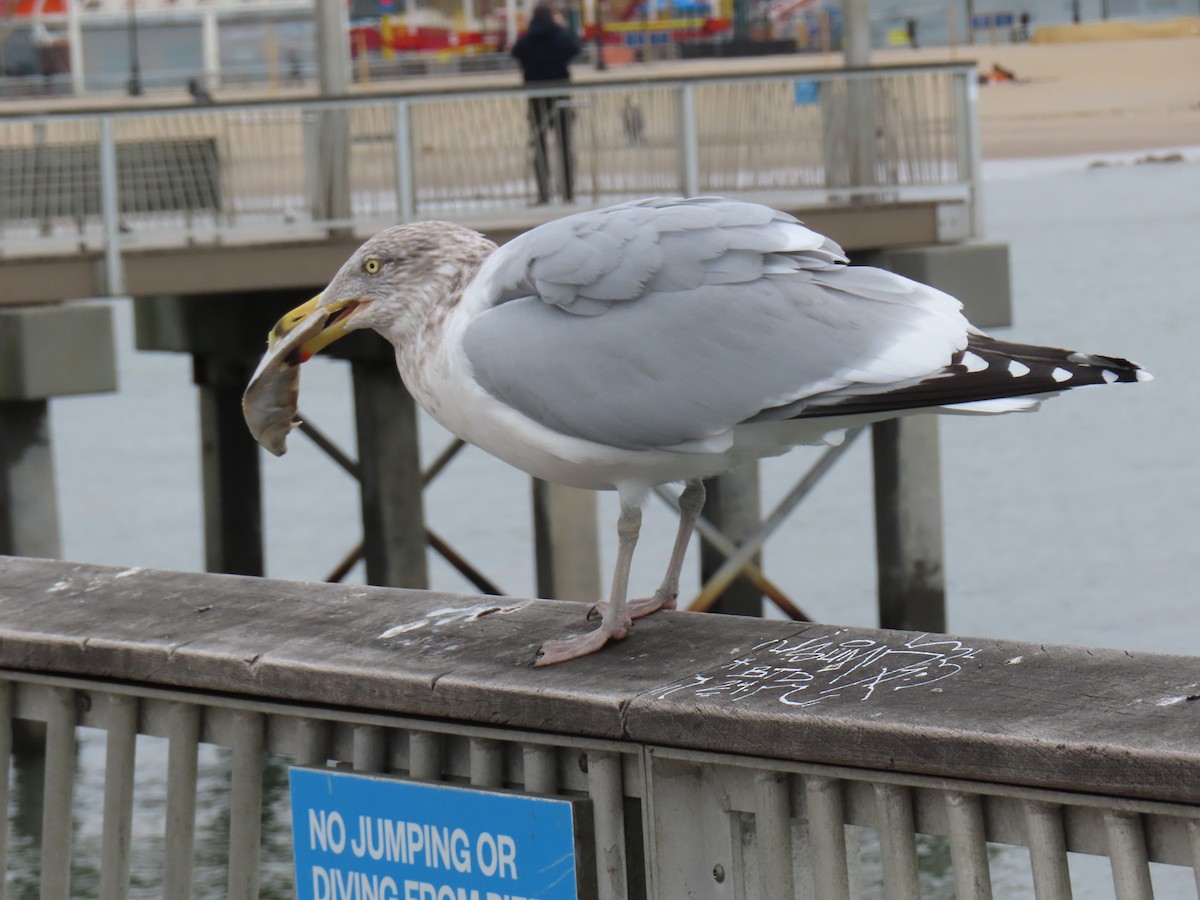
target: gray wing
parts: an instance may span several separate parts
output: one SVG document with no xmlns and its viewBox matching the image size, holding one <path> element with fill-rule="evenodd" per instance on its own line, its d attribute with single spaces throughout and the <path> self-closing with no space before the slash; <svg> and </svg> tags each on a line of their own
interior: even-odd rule
<svg viewBox="0 0 1200 900">
<path fill-rule="evenodd" d="M 708 198 L 697 200 L 651 200 L 579 214 L 538 227 L 495 251 L 472 286 L 487 293 L 490 303 L 466 328 L 463 346 L 480 384 L 494 396 L 555 431 L 631 450 L 671 447 L 719 437 L 740 423 L 781 409 L 794 416 L 806 403 L 863 385 L 890 385 L 925 376 L 945 366 L 966 341 L 966 323 L 954 298 L 885 271 L 847 267 L 840 247 L 785 214 L 754 204 Z"/>
</svg>

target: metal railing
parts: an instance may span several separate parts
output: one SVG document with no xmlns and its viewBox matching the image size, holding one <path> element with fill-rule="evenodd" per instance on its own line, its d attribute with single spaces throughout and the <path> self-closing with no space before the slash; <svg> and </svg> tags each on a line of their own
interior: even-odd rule
<svg viewBox="0 0 1200 900">
<path fill-rule="evenodd" d="M 469 598 L 6 559 L 0 561 L 0 754 L 41 722 L 44 742 L 22 741 L 13 788 L 0 781 L 0 801 L 16 809 L 11 836 L 0 830 L 10 886 L 38 882 L 44 899 L 149 894 L 171 898 L 288 896 L 292 885 L 283 765 L 331 766 L 532 794 L 590 798 L 599 898 L 982 898 L 1034 893 L 1039 900 L 1071 897 L 1075 855 L 1107 857 L 1118 900 L 1153 897 L 1152 863 L 1200 867 L 1200 753 L 1184 689 L 1200 682 L 1200 660 L 917 635 L 697 616 L 666 616 L 595 659 L 545 671 L 519 665 L 525 628 L 571 627 L 583 605 Z M 1057 691 L 1077 679 L 1090 686 L 1086 704 L 1066 704 Z"/>
<path fill-rule="evenodd" d="M 972 66 L 943 66 L 566 86 L 555 88 L 129 111 L 0 117 L 0 251 L 9 256 L 104 247 L 118 283 L 120 254 L 127 249 L 195 243 L 308 239 L 335 228 L 370 232 L 399 221 L 439 217 L 481 221 L 527 214 L 538 198 L 527 104 L 532 97 L 556 96 L 571 110 L 575 203 L 598 205 L 655 194 L 727 194 L 821 205 L 853 201 L 950 200 L 974 209 L 978 166 Z M 554 170 L 561 197 L 564 173 L 560 164 Z"/>
</svg>

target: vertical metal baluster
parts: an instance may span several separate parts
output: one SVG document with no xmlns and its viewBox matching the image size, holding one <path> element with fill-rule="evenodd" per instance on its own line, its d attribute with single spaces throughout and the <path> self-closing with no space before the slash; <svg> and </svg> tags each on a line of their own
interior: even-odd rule
<svg viewBox="0 0 1200 900">
<path fill-rule="evenodd" d="M 850 895 L 847 864 L 845 815 L 841 781 L 829 777 L 811 776 L 805 778 L 806 801 L 808 816 L 808 831 L 811 848 L 811 863 L 813 874 L 813 895 L 821 900 L 848 900 Z"/>
<path fill-rule="evenodd" d="M 167 770 L 166 826 L 163 875 L 163 895 L 166 900 L 189 900 L 191 895 L 194 852 L 197 776 L 197 758 L 200 728 L 200 708 L 192 704 L 178 703 L 173 710 L 174 721 L 170 729 Z"/>
<path fill-rule="evenodd" d="M 11 765 L 12 751 L 12 733 L 13 693 L 12 683 L 6 680 L 0 680 L 0 760 L 4 760 L 4 777 L 0 777 L 0 810 L 7 811 L 9 807 L 10 780 L 7 774 Z M 6 879 L 2 875 L 7 872 L 8 818 L 6 813 L 0 819 L 0 900 L 4 899 Z"/>
<path fill-rule="evenodd" d="M 1072 894 L 1061 808 L 1056 804 L 1033 801 L 1024 803 L 1027 836 L 1036 898 L 1040 900 L 1071 900 Z"/>
<path fill-rule="evenodd" d="M 381 726 L 367 725 L 358 725 L 353 728 L 352 749 L 352 760 L 354 771 L 380 773 L 387 771 L 387 743 L 385 730 Z"/>
<path fill-rule="evenodd" d="M 765 897 L 789 898 L 795 894 L 791 855 L 792 842 L 789 785 L 787 775 L 763 773 L 755 777 L 755 839 L 761 890 Z"/>
<path fill-rule="evenodd" d="M 967 183 L 970 194 L 971 212 L 971 223 L 970 237 L 982 238 L 984 231 L 984 213 L 981 187 L 982 157 L 979 118 L 979 85 L 971 72 L 954 74 L 960 85 L 963 98 L 959 111 L 960 135 L 964 164 L 960 177 Z"/>
<path fill-rule="evenodd" d="M 627 858 L 624 821 L 624 801 L 622 759 L 617 753 L 587 753 L 588 790 L 593 803 L 596 850 L 596 863 L 598 882 L 598 900 L 628 900 Z"/>
<path fill-rule="evenodd" d="M 414 778 L 432 780 L 440 780 L 442 772 L 441 759 L 441 738 L 439 734 L 428 732 L 410 732 L 410 775 Z"/>
<path fill-rule="evenodd" d="M 696 115 L 694 86 L 688 82 L 676 88 L 676 114 L 679 161 L 679 181 L 681 192 L 686 197 L 697 196 L 700 192 L 700 174 L 698 136 Z"/>
<path fill-rule="evenodd" d="M 1200 820 L 1189 820 L 1186 825 L 1186 830 L 1191 850 L 1193 874 L 1196 882 L 1197 893 L 1200 897 Z"/>
<path fill-rule="evenodd" d="M 1110 861 L 1117 900 L 1153 900 L 1153 890 L 1142 818 L 1140 814 L 1106 811 L 1104 818 L 1108 839 Z"/>
<path fill-rule="evenodd" d="M 259 713 L 239 710 L 234 713 L 234 736 L 230 788 L 230 818 L 228 888 L 227 896 L 232 900 L 256 900 L 259 892 L 265 734 L 265 718 Z"/>
<path fill-rule="evenodd" d="M 982 799 L 977 795 L 950 791 L 945 794 L 953 866 L 958 900 L 991 900 L 992 896 Z"/>
<path fill-rule="evenodd" d="M 413 166 L 411 121 L 411 105 L 409 100 L 397 100 L 395 106 L 394 156 L 397 211 L 397 221 L 402 223 L 416 220 L 416 197 Z"/>
<path fill-rule="evenodd" d="M 131 836 L 138 709 L 138 698 L 129 695 L 113 694 L 108 696 L 108 704 L 102 836 L 100 894 L 101 900 L 125 900 L 129 893 Z"/>
<path fill-rule="evenodd" d="M 120 241 L 120 200 L 118 182 L 118 171 L 113 121 L 112 116 L 103 116 L 100 121 L 100 138 L 99 159 L 100 195 L 105 245 L 105 285 L 109 296 L 122 296 L 125 292 L 125 283 Z"/>
<path fill-rule="evenodd" d="M 470 741 L 470 778 L 472 786 L 487 788 L 502 787 L 504 772 L 504 762 L 503 745 L 498 741 L 473 737 Z"/>
<path fill-rule="evenodd" d="M 296 726 L 295 764 L 299 766 L 314 767 L 325 767 L 328 761 L 328 728 L 325 720 L 304 718 L 297 721 Z"/>
<path fill-rule="evenodd" d="M 526 792 L 538 794 L 556 794 L 559 788 L 557 749 L 550 745 L 530 744 L 523 748 L 524 785 Z"/>
<path fill-rule="evenodd" d="M 911 790 L 903 786 L 887 784 L 875 784 L 875 792 L 878 815 L 884 878 L 884 888 L 886 900 L 919 900 L 920 895 L 916 857 L 915 824 Z"/>
<path fill-rule="evenodd" d="M 47 727 L 42 835 L 41 900 L 66 900 L 70 895 L 70 883 L 73 793 L 76 757 L 76 720 L 75 691 L 63 688 L 51 688 Z"/>
</svg>

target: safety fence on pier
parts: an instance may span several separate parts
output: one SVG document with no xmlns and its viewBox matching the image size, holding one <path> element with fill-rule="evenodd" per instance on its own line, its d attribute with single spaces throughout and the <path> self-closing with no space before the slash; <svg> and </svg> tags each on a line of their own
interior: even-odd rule
<svg viewBox="0 0 1200 900">
<path fill-rule="evenodd" d="M 120 288 L 120 258 L 126 249 L 303 240 L 338 229 L 368 233 L 401 221 L 442 217 L 481 224 L 529 214 L 540 198 L 558 212 L 658 194 L 722 194 L 765 199 L 778 206 L 944 201 L 962 204 L 964 222 L 974 222 L 978 165 L 973 65 L 944 65 L 586 84 L 555 87 L 224 105 L 0 116 L 0 251 L 7 257 L 105 250 L 113 288 Z M 538 186 L 529 114 L 535 109 L 550 112 L 543 186 Z M 568 124 L 567 154 L 556 145 L 560 122 Z"/>
<path fill-rule="evenodd" d="M 1200 729 L 1196 728 L 1200 659 L 676 613 L 648 618 L 629 638 L 588 659 L 536 671 L 528 666 L 539 640 L 582 626 L 583 604 L 483 598 L 355 586 L 336 586 L 3 558 L 0 562 L 0 752 L 15 752 L 14 782 L 0 782 L 0 801 L 15 810 L 0 841 L 10 892 L 39 882 L 41 898 L 154 896 L 240 898 L 290 896 L 293 875 L 281 772 L 288 765 L 342 769 L 530 795 L 585 799 L 594 853 L 579 895 L 601 898 L 909 898 L 1070 897 L 1084 857 L 1108 857 L 1103 891 L 1123 900 L 1152 897 L 1156 886 L 1191 884 L 1200 856 Z M 1094 897 L 1096 865 L 1086 865 L 1087 894 Z"/>
</svg>

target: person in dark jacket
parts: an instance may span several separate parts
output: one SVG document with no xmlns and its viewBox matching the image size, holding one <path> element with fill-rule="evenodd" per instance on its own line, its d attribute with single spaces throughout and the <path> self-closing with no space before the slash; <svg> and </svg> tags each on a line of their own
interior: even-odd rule
<svg viewBox="0 0 1200 900">
<path fill-rule="evenodd" d="M 544 86 L 571 81 L 567 63 L 582 50 L 579 38 L 566 27 L 563 16 L 548 5 L 539 4 L 533 10 L 528 30 L 514 43 L 511 52 L 521 65 L 524 81 L 527 85 Z M 568 96 L 537 96 L 529 98 L 528 111 L 539 204 L 547 204 L 550 198 L 550 170 L 547 149 L 547 132 L 554 130 L 561 162 L 561 191 L 564 202 L 573 201 L 573 165 L 571 143 L 571 112 Z"/>
</svg>

